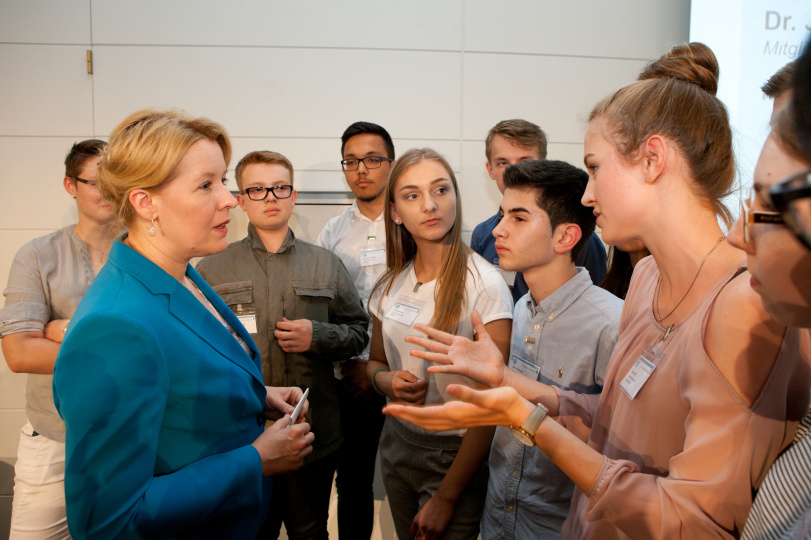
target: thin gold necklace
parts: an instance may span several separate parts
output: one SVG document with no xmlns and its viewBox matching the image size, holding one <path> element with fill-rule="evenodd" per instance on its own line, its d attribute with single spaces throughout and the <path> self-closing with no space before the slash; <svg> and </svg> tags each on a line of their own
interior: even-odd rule
<svg viewBox="0 0 811 540">
<path fill-rule="evenodd" d="M 667 315 L 660 317 L 659 302 L 659 296 L 661 285 L 661 274 L 659 277 L 655 293 L 654 304 L 654 316 L 661 327 L 661 325 L 663 320 L 671 316 L 684 300 L 689 293 L 697 279 L 702 268 L 708 258 L 726 237 L 722 235 L 710 251 L 706 254 L 699 267 L 689 287 L 683 296 L 672 310 Z"/>
</svg>

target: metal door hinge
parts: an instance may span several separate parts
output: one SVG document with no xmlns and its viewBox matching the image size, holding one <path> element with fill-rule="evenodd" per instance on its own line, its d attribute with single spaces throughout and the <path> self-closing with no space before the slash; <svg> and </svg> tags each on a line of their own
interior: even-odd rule
<svg viewBox="0 0 811 540">
<path fill-rule="evenodd" d="M 93 74 L 93 65 L 92 50 L 88 50 L 86 51 L 87 63 L 87 73 L 89 74 Z"/>
</svg>

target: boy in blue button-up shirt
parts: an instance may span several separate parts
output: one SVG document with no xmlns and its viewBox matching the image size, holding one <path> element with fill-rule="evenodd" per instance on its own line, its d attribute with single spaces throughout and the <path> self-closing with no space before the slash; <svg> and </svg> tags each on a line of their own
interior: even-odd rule
<svg viewBox="0 0 811 540">
<path fill-rule="evenodd" d="M 587 173 L 567 163 L 556 161 L 528 161 L 509 166 L 504 173 L 504 195 L 500 209 L 501 221 L 492 231 L 501 269 L 522 272 L 530 291 L 515 304 L 509 368 L 533 380 L 584 393 L 601 393 L 606 367 L 617 338 L 622 301 L 606 291 L 595 286 L 584 268 L 575 266 L 575 261 L 595 228 L 595 218 L 591 210 L 579 202 L 588 181 Z M 560 538 L 560 530 L 568 513 L 574 483 L 536 447 L 530 447 L 516 440 L 509 427 L 497 427 L 490 454 L 490 477 L 481 529 L 483 539 Z"/>
</svg>

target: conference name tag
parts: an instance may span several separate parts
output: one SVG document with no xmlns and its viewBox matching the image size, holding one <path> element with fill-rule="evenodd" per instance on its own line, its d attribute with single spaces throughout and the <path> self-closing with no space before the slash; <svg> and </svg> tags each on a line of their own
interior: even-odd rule
<svg viewBox="0 0 811 540">
<path fill-rule="evenodd" d="M 411 298 L 404 296 L 400 296 L 385 315 L 385 318 L 398 322 L 407 326 L 411 326 L 426 303 L 420 300 Z"/>
<path fill-rule="evenodd" d="M 360 250 L 360 263 L 361 267 L 364 267 L 382 264 L 386 264 L 386 253 L 385 246 L 376 246 Z"/>
<path fill-rule="evenodd" d="M 642 353 L 623 379 L 620 385 L 622 389 L 629 399 L 633 400 L 648 380 L 659 362 L 663 356 L 663 352 L 657 346 L 653 348 L 646 346 Z"/>
<path fill-rule="evenodd" d="M 540 367 L 521 357 L 513 353 L 510 358 L 509 366 L 511 370 L 531 379 L 536 380 L 540 371 Z"/>
<path fill-rule="evenodd" d="M 252 314 L 238 314 L 237 317 L 242 324 L 245 328 L 250 334 L 258 334 L 257 325 L 256 314 L 254 313 Z"/>
</svg>

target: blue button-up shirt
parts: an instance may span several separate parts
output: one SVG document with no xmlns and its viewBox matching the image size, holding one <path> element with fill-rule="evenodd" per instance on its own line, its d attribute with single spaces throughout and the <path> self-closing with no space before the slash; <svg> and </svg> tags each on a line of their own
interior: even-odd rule
<svg viewBox="0 0 811 540">
<path fill-rule="evenodd" d="M 509 363 L 512 369 L 546 384 L 585 393 L 601 393 L 607 365 L 616 342 L 623 301 L 593 284 L 584 268 L 578 268 L 578 273 L 553 293 L 536 305 L 529 292 L 515 306 Z M 529 447 L 519 442 L 508 427 L 497 427 L 490 454 L 490 477 L 481 529 L 482 539 L 535 539 L 560 538 L 560 530 L 569 510 L 574 483 L 536 447 Z"/>
</svg>

